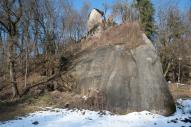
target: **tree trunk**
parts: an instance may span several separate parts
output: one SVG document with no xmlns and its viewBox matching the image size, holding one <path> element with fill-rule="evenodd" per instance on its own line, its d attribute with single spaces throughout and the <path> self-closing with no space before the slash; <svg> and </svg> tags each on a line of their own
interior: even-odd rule
<svg viewBox="0 0 191 127">
<path fill-rule="evenodd" d="M 168 73 L 171 66 L 171 62 L 169 62 L 166 69 L 165 68 L 164 77 L 166 77 Z"/>
<path fill-rule="evenodd" d="M 13 98 L 14 97 L 15 97 L 19 96 L 19 92 L 17 86 L 16 78 L 15 69 L 15 56 L 14 58 L 15 53 L 14 42 L 13 38 L 11 38 L 9 48 L 9 67 L 10 79 L 12 87 Z"/>
<path fill-rule="evenodd" d="M 26 53 L 25 56 L 26 54 L 25 67 L 25 89 L 27 87 L 27 83 L 28 71 L 28 39 L 26 43 L 27 45 L 26 49 Z"/>
<path fill-rule="evenodd" d="M 15 97 L 19 96 L 19 92 L 17 86 L 15 74 L 15 65 L 13 64 L 16 64 L 12 61 L 11 63 L 10 61 L 10 78 L 12 86 L 12 89 L 13 97 Z"/>
</svg>

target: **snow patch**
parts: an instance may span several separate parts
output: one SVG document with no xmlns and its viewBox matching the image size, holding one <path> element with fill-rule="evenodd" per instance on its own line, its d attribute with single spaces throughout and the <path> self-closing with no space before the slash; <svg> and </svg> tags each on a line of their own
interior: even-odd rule
<svg viewBox="0 0 191 127">
<path fill-rule="evenodd" d="M 85 100 L 87 100 L 89 98 L 86 96 L 81 97 Z"/>
<path fill-rule="evenodd" d="M 98 112 L 86 110 L 81 110 L 73 109 L 75 110 L 59 109 L 58 108 L 54 109 L 49 107 L 42 111 L 31 113 L 26 117 L 19 117 L 15 120 L 8 121 L 4 122 L 0 122 L 0 127 L 128 127 L 179 127 L 183 126 L 186 127 L 190 127 L 191 125 L 191 100 L 183 100 L 181 99 L 177 101 L 177 112 L 171 116 L 167 117 L 156 114 L 151 113 L 147 111 L 137 112 L 130 113 L 126 115 L 112 115 L 110 112 L 106 111 Z"/>
</svg>

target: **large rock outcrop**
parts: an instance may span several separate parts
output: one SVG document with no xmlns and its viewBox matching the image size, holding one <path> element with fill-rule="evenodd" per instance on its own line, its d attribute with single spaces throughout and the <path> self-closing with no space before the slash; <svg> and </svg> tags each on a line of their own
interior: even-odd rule
<svg viewBox="0 0 191 127">
<path fill-rule="evenodd" d="M 103 30 L 104 25 L 104 21 L 103 18 L 104 14 L 101 10 L 97 9 L 93 9 L 89 15 L 87 23 L 88 33 L 89 35 L 93 35 L 97 37 L 100 37 Z"/>
<path fill-rule="evenodd" d="M 115 112 L 120 113 L 125 113 L 134 111 L 138 111 L 147 110 L 156 113 L 167 115 L 171 114 L 175 111 L 175 107 L 173 99 L 170 93 L 166 82 L 163 76 L 162 71 L 160 60 L 150 40 L 143 33 L 142 37 L 142 41 L 139 45 L 132 48 L 128 48 L 127 45 L 130 42 L 122 43 L 116 43 L 108 45 L 100 46 L 96 48 L 91 49 L 80 55 L 75 59 L 75 65 L 69 72 L 76 80 L 77 88 L 77 92 L 85 96 L 90 97 L 90 93 L 94 90 L 98 93 L 102 92 L 101 96 L 104 97 L 98 97 L 97 102 L 102 98 L 105 109 Z M 117 33 L 121 33 L 118 30 Z"/>
<path fill-rule="evenodd" d="M 88 31 L 91 31 L 96 25 L 100 25 L 103 21 L 103 17 L 104 13 L 98 9 L 93 9 L 89 15 L 87 23 Z"/>
</svg>

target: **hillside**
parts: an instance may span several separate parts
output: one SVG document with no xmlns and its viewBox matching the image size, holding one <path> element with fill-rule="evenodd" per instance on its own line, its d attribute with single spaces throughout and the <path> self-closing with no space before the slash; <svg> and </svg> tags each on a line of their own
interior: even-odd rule
<svg viewBox="0 0 191 127">
<path fill-rule="evenodd" d="M 120 77 L 126 75 L 125 79 L 129 79 L 128 76 L 132 75 L 131 72 L 127 73 L 130 69 L 133 73 L 133 69 L 130 65 L 125 72 L 125 68 L 120 68 L 126 64 L 128 65 L 131 60 L 131 54 L 129 51 L 138 47 L 146 44 L 142 36 L 142 32 L 139 27 L 138 23 L 128 23 L 126 24 L 122 24 L 118 26 L 111 27 L 103 32 L 99 38 L 93 36 L 89 36 L 80 43 L 68 45 L 69 49 L 65 51 L 65 58 L 64 56 L 65 63 L 63 69 L 50 77 L 41 75 L 41 72 L 35 71 L 30 74 L 31 75 L 28 79 L 29 82 L 31 82 L 31 86 L 27 89 L 23 89 L 24 79 L 20 78 L 16 79 L 20 82 L 18 87 L 21 94 L 24 90 L 26 92 L 21 99 L 12 100 L 10 101 L 11 94 L 11 90 L 8 86 L 1 89 L 1 99 L 2 99 L 0 112 L 2 114 L 0 118 L 1 120 L 6 119 L 10 119 L 19 114 L 24 114 L 35 110 L 39 110 L 38 106 L 47 107 L 45 106 L 62 107 L 68 107 L 73 108 L 73 107 L 97 110 L 106 108 L 103 102 L 95 102 L 91 99 L 83 100 L 89 97 L 97 96 L 94 90 L 89 93 L 91 95 L 85 95 L 86 93 L 79 93 L 79 85 L 76 81 L 78 77 L 76 74 L 74 76 L 72 73 L 78 65 L 84 65 L 79 70 L 80 73 L 85 69 L 86 64 L 83 62 L 91 62 L 90 57 L 97 61 L 96 63 L 98 68 L 84 70 L 88 74 L 88 78 L 91 74 L 88 71 L 98 71 L 94 74 L 92 76 L 99 72 L 99 68 L 103 71 L 108 67 L 113 69 L 117 67 L 121 70 L 116 71 L 118 71 Z M 189 92 L 180 92 L 177 96 L 178 87 L 175 91 L 174 87 L 170 87 L 170 89 L 175 98 L 190 97 Z M 122 60 L 117 54 L 115 55 L 115 50 L 114 46 L 120 51 L 124 51 L 127 57 L 122 57 Z M 132 91 L 131 95 L 126 95 L 130 98 L 131 96 L 138 97 L 139 92 Z M 102 68 L 101 68 L 101 64 L 99 64 L 99 60 L 101 62 L 111 63 Z M 127 63 L 114 63 L 114 61 L 119 61 L 127 59 Z M 106 81 L 107 77 L 100 80 L 101 82 Z M 43 67 L 43 63 L 38 66 L 39 69 Z M 124 79 L 118 79 L 117 84 L 122 81 Z M 94 77 L 94 80 L 99 79 L 98 77 Z M 112 74 L 114 72 L 107 72 L 108 74 Z M 166 85 L 164 89 L 168 89 Z M 98 86 L 96 85 L 97 88 L 95 90 L 98 90 Z M 140 88 L 136 87 L 137 91 Z M 121 112 L 120 109 L 116 112 Z M 104 60 L 103 57 L 108 58 Z M 86 74 L 79 74 L 85 76 Z M 90 83 L 88 80 L 87 85 Z M 140 107 L 137 108 L 141 111 Z M 83 80 L 83 84 L 86 83 Z M 86 85 L 86 91 L 88 88 Z M 101 104 L 101 107 L 97 106 Z M 109 111 L 115 111 L 113 109 Z M 104 54 L 109 54 L 105 56 Z M 151 87 L 149 85 L 149 90 Z M 151 94 L 149 91 L 149 96 Z M 153 99 L 156 101 L 156 98 Z M 115 65 L 115 67 L 111 66 Z M 99 82 L 99 86 L 101 85 Z M 188 90 L 187 88 L 184 90 Z M 95 58 L 98 57 L 99 59 Z M 143 75 L 140 76 L 143 77 Z M 84 79 L 80 78 L 82 80 Z"/>
</svg>

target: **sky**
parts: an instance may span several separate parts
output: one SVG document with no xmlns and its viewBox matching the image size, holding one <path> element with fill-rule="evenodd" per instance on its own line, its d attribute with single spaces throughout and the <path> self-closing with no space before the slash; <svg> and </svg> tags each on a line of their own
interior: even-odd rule
<svg viewBox="0 0 191 127">
<path fill-rule="evenodd" d="M 151 1 L 153 4 L 156 11 L 156 13 L 158 9 L 162 7 L 162 8 L 166 8 L 169 4 L 170 6 L 170 2 L 172 5 L 172 3 L 178 5 L 178 6 L 183 12 L 186 8 L 187 10 L 190 6 L 191 8 L 191 0 L 151 0 Z M 104 1 L 106 1 L 108 3 L 112 4 L 115 0 L 75 0 L 74 5 L 78 10 L 82 5 L 83 3 L 83 1 L 87 1 L 91 4 L 91 8 L 96 8 L 101 9 L 103 8 L 102 5 Z M 128 0 L 131 1 L 133 0 Z"/>
</svg>

